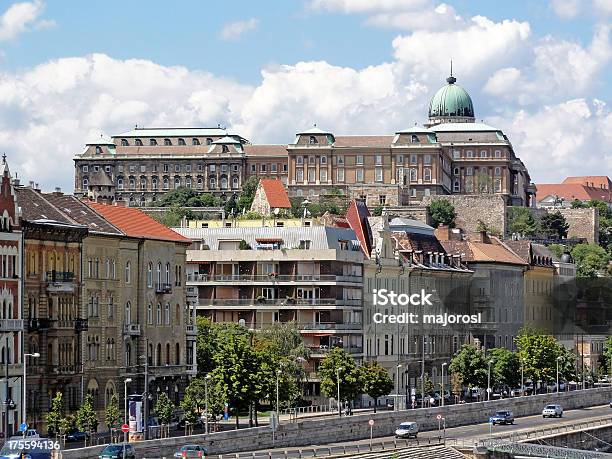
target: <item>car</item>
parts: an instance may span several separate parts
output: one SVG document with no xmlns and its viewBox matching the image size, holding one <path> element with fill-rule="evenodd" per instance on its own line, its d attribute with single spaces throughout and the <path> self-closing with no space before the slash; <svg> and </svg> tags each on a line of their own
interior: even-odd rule
<svg viewBox="0 0 612 459">
<path fill-rule="evenodd" d="M 117 443 L 113 444 L 110 444 L 105 447 L 99 455 L 99 459 L 123 459 L 124 457 L 127 459 L 136 459 L 135 450 L 132 444 L 126 443 Z M 124 454 L 124 448 L 125 450 L 125 457 Z"/>
<path fill-rule="evenodd" d="M 611 400 L 609 404 L 610 408 L 612 408 L 612 402 Z"/>
<path fill-rule="evenodd" d="M 202 418 L 198 418 L 195 422 L 196 423 L 190 423 L 190 426 L 197 428 L 201 428 L 204 427 L 205 422 Z M 185 419 L 181 419 L 177 424 L 177 429 L 183 430 L 185 429 L 187 424 L 187 420 Z"/>
<path fill-rule="evenodd" d="M 192 444 L 188 445 L 185 445 L 178 450 L 178 451 L 174 453 L 174 458 L 198 458 L 203 457 L 207 455 L 206 449 L 204 447 L 197 445 Z"/>
<path fill-rule="evenodd" d="M 494 415 L 490 417 L 490 421 L 493 425 L 500 424 L 514 424 L 514 416 L 512 411 L 503 410 L 501 411 L 496 411 Z"/>
<path fill-rule="evenodd" d="M 13 440 L 13 439 L 6 441 L 0 451 L 0 459 L 19 459 L 27 457 L 31 459 L 52 459 L 53 448 L 45 448 L 50 445 L 55 442 L 52 439 L 36 437 L 40 439 L 40 441 L 33 445 L 27 445 L 31 448 L 25 448 L 23 436 L 21 436 Z"/>
<path fill-rule="evenodd" d="M 543 418 L 550 417 L 557 417 L 561 418 L 563 415 L 563 408 L 559 405 L 555 404 L 551 404 L 545 406 L 542 412 L 542 416 Z"/>
<path fill-rule="evenodd" d="M 403 422 L 395 431 L 395 438 L 416 438 L 419 430 L 417 422 Z"/>
<path fill-rule="evenodd" d="M 89 438 L 89 434 L 87 432 L 83 432 L 75 430 L 73 430 L 67 434 L 66 438 L 66 442 L 77 442 L 84 441 Z"/>
</svg>

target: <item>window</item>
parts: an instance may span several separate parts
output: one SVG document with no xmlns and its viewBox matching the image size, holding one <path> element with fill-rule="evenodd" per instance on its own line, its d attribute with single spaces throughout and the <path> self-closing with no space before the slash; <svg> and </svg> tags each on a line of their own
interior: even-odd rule
<svg viewBox="0 0 612 459">
<path fill-rule="evenodd" d="M 100 169 L 98 165 L 95 165 L 93 168 L 94 172 L 99 172 Z"/>
<path fill-rule="evenodd" d="M 111 166 L 105 166 L 105 171 L 106 173 L 110 173 L 111 171 Z"/>
<path fill-rule="evenodd" d="M 156 311 L 156 324 L 161 325 L 162 323 L 162 311 L 161 304 L 158 303 Z"/>
<path fill-rule="evenodd" d="M 140 181 L 141 183 L 141 190 L 146 190 L 147 188 L 147 182 L 145 177 L 141 177 Z"/>
<path fill-rule="evenodd" d="M 482 158 L 486 158 L 488 156 L 488 152 L 486 150 L 482 150 L 480 153 L 480 157 Z"/>
<path fill-rule="evenodd" d="M 166 263 L 165 281 L 167 285 L 171 283 L 171 280 L 170 263 Z"/>
<path fill-rule="evenodd" d="M 153 317 L 152 304 L 148 304 L 147 309 L 147 324 L 152 325 L 153 323 Z"/>
<path fill-rule="evenodd" d="M 167 139 L 164 139 L 164 145 L 167 146 L 171 146 L 172 144 L 171 140 L 169 138 L 165 138 Z"/>
<path fill-rule="evenodd" d="M 419 139 L 417 135 L 413 134 L 412 136 L 411 134 L 411 142 L 414 143 L 419 143 Z"/>
<path fill-rule="evenodd" d="M 469 158 L 473 158 L 473 151 L 469 150 L 467 151 L 466 152 L 466 157 Z"/>
<path fill-rule="evenodd" d="M 344 157 L 342 156 L 337 156 L 337 165 L 344 165 Z"/>
<path fill-rule="evenodd" d="M 220 180 L 220 187 L 223 191 L 224 190 L 228 188 L 228 181 L 227 177 L 223 176 L 222 176 Z"/>
<path fill-rule="evenodd" d="M 495 167 L 494 171 L 494 175 L 497 176 L 501 176 L 501 167 Z"/>
<path fill-rule="evenodd" d="M 494 154 L 495 158 L 501 158 L 501 151 L 499 150 L 495 150 Z"/>
<path fill-rule="evenodd" d="M 402 155 L 398 155 L 397 158 L 397 164 L 403 164 L 404 160 L 404 156 Z"/>
<path fill-rule="evenodd" d="M 129 180 L 129 189 L 134 190 L 135 188 L 135 179 L 134 177 L 130 177 Z"/>
<path fill-rule="evenodd" d="M 166 190 L 170 189 L 169 188 L 169 181 L 168 177 L 164 177 L 163 180 L 163 188 Z"/>
<path fill-rule="evenodd" d="M 97 153 L 95 154 L 102 154 L 102 147 L 100 146 L 96 146 L 95 152 Z"/>
<path fill-rule="evenodd" d="M 455 159 L 459 159 L 461 156 L 461 154 L 459 150 L 453 150 L 452 155 L 454 160 Z"/>
<path fill-rule="evenodd" d="M 356 172 L 356 182 L 363 182 L 364 180 L 364 170 L 362 169 L 357 169 Z"/>
<path fill-rule="evenodd" d="M 130 284 L 131 282 L 131 262 L 129 261 L 128 260 L 125 266 L 125 282 L 126 284 Z"/>
<path fill-rule="evenodd" d="M 456 166 L 453 170 L 453 174 L 455 175 L 459 175 L 459 168 L 457 167 Z"/>
<path fill-rule="evenodd" d="M 164 323 L 167 325 L 171 324 L 170 323 L 170 307 L 169 303 L 166 303 L 164 307 Z"/>
<path fill-rule="evenodd" d="M 378 165 L 382 165 L 382 155 L 375 155 L 375 164 Z"/>
<path fill-rule="evenodd" d="M 152 188 L 153 190 L 157 190 L 158 186 L 158 181 L 157 177 L 152 177 Z"/>
<path fill-rule="evenodd" d="M 184 139 L 183 138 L 179 138 L 178 141 L 178 145 L 181 146 L 185 146 L 186 144 Z"/>
<path fill-rule="evenodd" d="M 216 166 L 215 164 L 211 164 L 209 167 L 211 173 L 215 173 L 216 171 Z"/>
<path fill-rule="evenodd" d="M 197 170 L 198 172 L 202 172 L 203 171 L 203 167 L 202 164 L 198 164 L 197 166 Z"/>
<path fill-rule="evenodd" d="M 239 188 L 239 181 L 238 177 L 234 176 L 232 179 L 232 188 L 235 189 Z"/>
<path fill-rule="evenodd" d="M 121 146 L 128 146 L 129 144 L 127 139 L 121 139 Z"/>
<path fill-rule="evenodd" d="M 431 194 L 430 190 L 429 188 L 425 188 L 424 191 L 424 196 L 430 196 Z"/>
<path fill-rule="evenodd" d="M 327 182 L 327 169 L 320 169 L 320 181 L 323 182 Z"/>
<path fill-rule="evenodd" d="M 296 172 L 296 182 L 301 183 L 304 181 L 304 176 L 303 169 L 297 169 Z"/>
<path fill-rule="evenodd" d="M 149 145 L 152 146 L 156 146 L 157 144 L 157 143 L 156 139 L 150 139 L 149 141 Z"/>
<path fill-rule="evenodd" d="M 238 172 L 239 170 L 239 166 L 237 164 L 233 164 L 232 167 L 232 171 L 234 172 Z"/>
<path fill-rule="evenodd" d="M 251 164 L 251 173 L 256 173 L 257 169 L 256 164 Z"/>
<path fill-rule="evenodd" d="M 82 171 L 83 173 L 87 173 L 88 171 L 88 167 L 89 166 L 86 165 L 82 166 Z"/>
<path fill-rule="evenodd" d="M 148 265 L 147 276 L 147 285 L 149 288 L 153 287 L 153 265 L 150 261 Z"/>
<path fill-rule="evenodd" d="M 471 176 L 473 175 L 473 168 L 471 166 L 466 168 L 466 175 Z"/>
<path fill-rule="evenodd" d="M 186 165 L 185 168 L 185 172 L 191 172 L 192 168 L 192 166 L 190 165 Z"/>
<path fill-rule="evenodd" d="M 195 146 L 200 145 L 200 141 L 196 138 L 192 138 L 192 146 L 193 144 Z"/>
<path fill-rule="evenodd" d="M 211 189 L 215 189 L 216 187 L 216 179 L 215 177 L 211 177 L 209 180 L 209 188 Z"/>
<path fill-rule="evenodd" d="M 309 139 L 309 144 L 313 145 L 318 143 L 318 142 L 315 136 L 310 136 Z"/>
<path fill-rule="evenodd" d="M 418 178 L 417 177 L 417 169 L 415 168 L 411 168 L 410 171 L 410 182 L 417 182 Z"/>
<path fill-rule="evenodd" d="M 495 192 L 502 192 L 501 179 L 497 178 L 498 179 L 494 179 L 494 188 Z"/>
<path fill-rule="evenodd" d="M 386 195 L 379 195 L 379 205 L 385 205 L 386 201 Z"/>
<path fill-rule="evenodd" d="M 287 164 L 283 164 L 282 166 L 282 170 L 284 173 L 288 172 L 288 166 Z"/>
<path fill-rule="evenodd" d="M 314 183 L 316 180 L 316 169 L 314 168 L 309 168 L 308 171 L 308 181 L 312 183 Z"/>
<path fill-rule="evenodd" d="M 303 164 L 303 156 L 297 156 L 296 159 L 296 164 L 301 165 Z"/>
<path fill-rule="evenodd" d="M 272 164 L 271 165 L 271 172 L 273 173 L 277 173 L 277 165 L 278 164 L 274 163 Z"/>
<path fill-rule="evenodd" d="M 337 181 L 340 182 L 344 182 L 345 178 L 345 173 L 344 169 L 338 169 L 337 172 Z"/>
<path fill-rule="evenodd" d="M 191 177 L 187 177 L 185 181 L 185 185 L 187 188 L 191 188 L 192 186 L 192 182 Z"/>
<path fill-rule="evenodd" d="M 363 155 L 357 155 L 356 158 L 356 165 L 363 165 L 364 163 L 364 159 Z"/>
<path fill-rule="evenodd" d="M 140 139 L 135 139 L 135 145 L 138 146 L 143 146 L 142 140 Z"/>
<path fill-rule="evenodd" d="M 314 156 L 309 156 L 308 159 L 309 164 L 313 164 L 312 165 L 316 164 L 316 157 Z"/>
<path fill-rule="evenodd" d="M 159 263 L 158 261 L 156 274 L 157 278 L 157 283 L 160 284 L 162 283 L 162 265 L 160 261 Z"/>
<path fill-rule="evenodd" d="M 226 164 L 222 164 L 221 167 L 221 171 L 222 173 L 226 173 L 228 170 L 228 165 Z"/>
<path fill-rule="evenodd" d="M 431 181 L 431 169 L 429 168 L 424 168 L 423 171 L 423 180 L 426 181 Z"/>
<path fill-rule="evenodd" d="M 459 192 L 460 190 L 460 182 L 457 180 L 455 180 L 453 184 L 453 191 L 455 192 Z"/>
<path fill-rule="evenodd" d="M 134 165 L 130 165 L 129 168 L 130 173 L 134 173 L 136 170 L 136 169 Z"/>
<path fill-rule="evenodd" d="M 174 170 L 175 168 L 175 172 L 180 172 L 181 168 L 182 167 L 178 164 L 176 164 Z"/>
<path fill-rule="evenodd" d="M 114 310 L 114 300 L 112 296 L 110 297 L 109 298 L 108 304 L 107 315 L 108 319 L 112 319 L 113 318 Z"/>
<path fill-rule="evenodd" d="M 431 164 L 431 155 L 427 154 L 425 155 L 424 156 L 424 164 L 428 165 Z"/>
<path fill-rule="evenodd" d="M 164 164 L 163 167 L 163 171 L 165 172 L 169 172 L 170 168 L 168 164 Z"/>
<path fill-rule="evenodd" d="M 197 189 L 203 189 L 203 181 L 202 177 L 199 177 L 198 176 L 196 185 Z"/>
<path fill-rule="evenodd" d="M 268 165 L 264 164 L 260 164 L 260 172 L 264 173 L 267 172 L 267 168 L 266 166 Z"/>
<path fill-rule="evenodd" d="M 410 164 L 412 165 L 416 165 L 417 163 L 417 155 L 415 154 L 411 154 L 410 157 Z"/>
<path fill-rule="evenodd" d="M 327 157 L 325 156 L 321 156 L 320 159 L 320 164 L 327 164 Z"/>
<path fill-rule="evenodd" d="M 206 145 L 211 145 L 213 141 L 212 138 L 206 138 Z"/>
<path fill-rule="evenodd" d="M 382 168 L 376 168 L 375 171 L 375 181 L 380 182 L 384 181 L 383 180 L 383 172 Z"/>
<path fill-rule="evenodd" d="M 174 188 L 179 188 L 181 185 L 181 181 L 180 177 L 175 177 L 174 184 Z"/>
<path fill-rule="evenodd" d="M 87 188 L 88 186 L 88 179 L 86 178 L 84 178 L 82 182 L 83 184 L 83 188 Z"/>
</svg>

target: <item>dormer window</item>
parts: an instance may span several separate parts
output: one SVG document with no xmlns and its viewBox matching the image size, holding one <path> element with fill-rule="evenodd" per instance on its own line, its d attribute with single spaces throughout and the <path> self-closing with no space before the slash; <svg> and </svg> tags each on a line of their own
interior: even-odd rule
<svg viewBox="0 0 612 459">
<path fill-rule="evenodd" d="M 121 139 L 121 146 L 129 146 L 128 140 L 126 139 Z"/>
<path fill-rule="evenodd" d="M 206 145 L 211 145 L 213 141 L 212 138 L 206 138 Z"/>
<path fill-rule="evenodd" d="M 181 146 L 185 146 L 186 144 L 184 139 L 183 138 L 179 138 L 178 141 L 178 145 Z"/>
<path fill-rule="evenodd" d="M 138 146 L 143 146 L 142 140 L 140 139 L 135 139 L 135 145 Z"/>
<path fill-rule="evenodd" d="M 419 143 L 419 139 L 417 135 L 413 134 L 412 136 L 411 134 L 411 142 L 414 143 Z"/>
<path fill-rule="evenodd" d="M 318 144 L 318 142 L 315 136 L 310 136 L 309 139 L 309 144 L 314 145 L 314 144 Z"/>
<path fill-rule="evenodd" d="M 171 146 L 172 144 L 171 140 L 169 138 L 165 138 L 167 139 L 164 139 L 164 145 L 167 146 Z"/>
<path fill-rule="evenodd" d="M 95 150 L 96 152 L 96 154 L 102 154 L 102 147 L 100 146 L 96 146 Z"/>
<path fill-rule="evenodd" d="M 156 139 L 153 138 L 149 140 L 149 145 L 152 146 L 156 146 L 157 144 L 157 143 Z"/>
<path fill-rule="evenodd" d="M 222 152 L 225 153 L 229 153 L 229 147 L 226 145 L 222 145 Z"/>
<path fill-rule="evenodd" d="M 192 141 L 192 145 L 200 145 L 200 141 L 196 138 L 193 138 Z"/>
</svg>

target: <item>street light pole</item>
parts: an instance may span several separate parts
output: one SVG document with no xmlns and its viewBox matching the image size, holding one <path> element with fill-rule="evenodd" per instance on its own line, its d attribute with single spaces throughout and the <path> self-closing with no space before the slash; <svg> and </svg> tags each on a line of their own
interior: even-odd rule
<svg viewBox="0 0 612 459">
<path fill-rule="evenodd" d="M 127 406 L 128 395 L 127 390 L 127 385 L 132 382 L 132 378 L 126 378 L 124 381 L 124 423 L 129 425 L 128 411 Z M 124 442 L 127 443 L 127 433 L 124 433 Z"/>
<path fill-rule="evenodd" d="M 444 370 L 446 365 L 447 367 L 447 362 L 443 362 L 441 366 L 441 406 L 444 407 L 445 401 L 445 395 L 444 376 Z"/>
<path fill-rule="evenodd" d="M 26 407 L 27 399 L 26 379 L 27 377 L 26 369 L 27 357 L 38 358 L 41 356 L 38 352 L 35 353 L 23 353 L 23 384 L 22 407 L 22 423 L 27 423 L 26 419 L 27 415 Z"/>
<path fill-rule="evenodd" d="M 280 424 L 280 419 L 279 400 L 279 379 L 281 372 L 279 368 L 276 373 L 276 411 L 277 423 Z"/>
<path fill-rule="evenodd" d="M 556 389 L 557 395 L 559 392 L 559 363 L 562 358 L 563 357 L 559 356 L 556 359 Z"/>
<path fill-rule="evenodd" d="M 524 364 L 522 358 L 521 361 L 521 397 L 524 396 Z"/>
<path fill-rule="evenodd" d="M 208 418 L 208 381 L 211 377 L 210 374 L 206 374 L 205 379 L 204 377 L 205 389 L 205 433 L 207 434 L 209 433 Z"/>
<path fill-rule="evenodd" d="M 396 369 L 396 374 L 397 388 L 396 392 L 397 396 L 395 401 L 394 406 L 395 411 L 399 411 L 399 374 L 401 367 L 402 369 L 402 364 L 397 364 Z"/>
<path fill-rule="evenodd" d="M 489 360 L 488 363 L 488 370 L 487 389 L 487 401 L 490 401 L 491 387 L 490 381 L 491 377 L 491 366 L 493 362 L 493 360 Z"/>
<path fill-rule="evenodd" d="M 338 412 L 340 418 L 341 416 L 340 395 L 340 373 L 343 369 L 342 367 L 338 367 L 336 370 L 337 380 L 337 396 Z"/>
</svg>

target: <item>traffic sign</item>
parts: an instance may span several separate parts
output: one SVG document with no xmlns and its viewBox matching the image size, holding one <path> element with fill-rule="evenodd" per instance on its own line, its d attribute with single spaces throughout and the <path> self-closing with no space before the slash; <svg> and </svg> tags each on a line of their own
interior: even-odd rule
<svg viewBox="0 0 612 459">
<path fill-rule="evenodd" d="M 124 433 L 128 433 L 130 429 L 129 425 L 127 424 L 123 424 L 121 427 L 122 432 Z"/>
<path fill-rule="evenodd" d="M 436 420 L 441 420 L 442 419 L 442 415 L 440 414 L 438 414 L 436 418 L 438 419 Z"/>
<path fill-rule="evenodd" d="M 373 426 L 374 424 L 374 420 L 372 419 L 370 419 L 368 423 L 369 423 L 369 426 Z"/>
<path fill-rule="evenodd" d="M 493 423 L 493 417 L 490 417 L 489 419 L 489 423 Z"/>
</svg>

